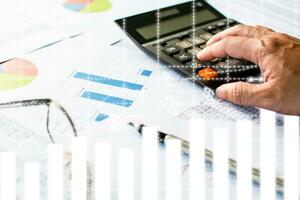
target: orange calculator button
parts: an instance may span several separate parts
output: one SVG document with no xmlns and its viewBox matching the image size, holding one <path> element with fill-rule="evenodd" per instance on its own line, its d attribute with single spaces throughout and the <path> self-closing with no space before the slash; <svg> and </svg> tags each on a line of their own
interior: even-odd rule
<svg viewBox="0 0 300 200">
<path fill-rule="evenodd" d="M 208 67 L 208 68 L 203 69 L 198 72 L 198 75 L 203 78 L 206 79 L 210 79 L 218 77 L 218 73 L 214 70 Z"/>
</svg>

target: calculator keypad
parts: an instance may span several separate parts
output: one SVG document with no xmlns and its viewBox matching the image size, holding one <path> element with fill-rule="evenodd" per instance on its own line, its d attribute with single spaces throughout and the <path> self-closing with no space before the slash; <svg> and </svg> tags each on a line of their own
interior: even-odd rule
<svg viewBox="0 0 300 200">
<path fill-rule="evenodd" d="M 180 52 L 180 49 L 174 45 L 170 45 L 162 49 L 163 52 L 171 56 L 175 54 Z"/>
<path fill-rule="evenodd" d="M 184 41 L 177 42 L 176 45 L 178 47 L 184 50 L 188 49 L 193 47 L 193 43 L 190 42 L 186 40 L 182 40 Z"/>
<path fill-rule="evenodd" d="M 202 45 L 206 43 L 206 40 L 203 39 L 198 37 L 193 37 L 195 38 L 189 38 L 188 41 L 194 45 Z"/>
<path fill-rule="evenodd" d="M 178 39 L 172 39 L 174 40 L 170 40 L 165 43 L 168 45 L 174 45 L 179 42 L 181 41 Z"/>
<path fill-rule="evenodd" d="M 209 32 L 214 31 L 218 28 L 217 27 L 216 25 L 209 25 L 204 29 Z"/>
<path fill-rule="evenodd" d="M 188 53 L 193 54 L 191 55 L 196 56 L 202 49 L 198 47 L 194 47 L 196 48 L 193 48 L 189 50 L 188 49 Z"/>
<path fill-rule="evenodd" d="M 208 62 L 201 62 L 196 58 L 197 54 L 207 46 L 206 43 L 216 34 L 224 30 L 237 24 L 234 20 L 229 19 L 213 24 L 211 24 L 203 28 L 194 30 L 192 35 L 191 33 L 188 34 L 186 33 L 176 38 L 167 41 L 162 44 L 162 51 L 169 56 L 176 60 L 180 63 L 185 66 L 184 70 L 193 77 L 200 78 L 202 82 L 215 88 L 222 82 L 226 82 L 229 77 L 246 77 L 253 74 L 256 75 L 260 72 L 258 66 L 256 66 L 257 69 L 249 73 L 249 69 L 255 68 L 255 66 L 249 62 L 237 59 L 231 58 L 224 58 L 216 59 L 212 61 Z M 213 79 L 219 81 L 218 83 L 214 82 L 207 82 Z"/>
<path fill-rule="evenodd" d="M 211 39 L 213 36 L 212 34 L 207 32 L 207 33 L 200 34 L 199 37 L 202 38 L 207 41 Z"/>
<path fill-rule="evenodd" d="M 186 52 L 182 53 L 174 55 L 174 58 L 180 62 L 185 64 L 186 63 L 192 60 L 192 55 L 189 53 Z"/>
</svg>

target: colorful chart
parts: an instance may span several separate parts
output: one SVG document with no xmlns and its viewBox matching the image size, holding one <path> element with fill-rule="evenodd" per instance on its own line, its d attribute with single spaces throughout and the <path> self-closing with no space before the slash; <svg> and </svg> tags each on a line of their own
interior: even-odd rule
<svg viewBox="0 0 300 200">
<path fill-rule="evenodd" d="M 77 12 L 86 13 L 92 13 L 105 11 L 110 9 L 112 6 L 111 2 L 110 2 L 107 0 L 66 0 L 63 5 L 66 9 Z"/>
<path fill-rule="evenodd" d="M 34 64 L 29 61 L 22 59 L 20 59 L 16 58 L 1 64 L 0 65 L 0 91 L 3 91 L 15 89 L 26 85 L 32 82 L 36 77 L 38 73 L 38 69 L 37 68 Z"/>
</svg>

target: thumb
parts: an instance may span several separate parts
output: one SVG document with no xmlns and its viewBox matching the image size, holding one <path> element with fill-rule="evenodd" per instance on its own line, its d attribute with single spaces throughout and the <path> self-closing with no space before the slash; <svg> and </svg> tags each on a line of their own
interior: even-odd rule
<svg viewBox="0 0 300 200">
<path fill-rule="evenodd" d="M 229 101 L 236 104 L 248 106 L 264 107 L 264 102 L 263 100 L 266 94 L 264 84 L 253 84 L 242 82 L 234 82 L 236 83 L 231 83 L 225 84 L 216 89 L 216 94 L 220 99 Z"/>
</svg>

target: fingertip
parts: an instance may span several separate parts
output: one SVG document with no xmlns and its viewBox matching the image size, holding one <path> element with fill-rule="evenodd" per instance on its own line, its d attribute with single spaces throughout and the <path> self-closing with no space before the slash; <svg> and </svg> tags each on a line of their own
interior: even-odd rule
<svg viewBox="0 0 300 200">
<path fill-rule="evenodd" d="M 201 60 L 202 55 L 201 51 L 199 52 L 198 52 L 196 56 L 197 58 L 197 59 Z"/>
<path fill-rule="evenodd" d="M 209 61 L 214 59 L 216 57 L 212 54 L 211 50 L 212 52 L 212 50 L 211 46 L 207 46 L 207 47 L 201 50 L 197 55 L 197 59 L 201 61 Z"/>
<path fill-rule="evenodd" d="M 211 39 L 207 41 L 206 45 L 211 45 L 212 44 L 214 39 L 212 37 Z"/>
<path fill-rule="evenodd" d="M 216 93 L 217 97 L 223 100 L 227 99 L 226 98 L 226 94 L 229 87 L 229 85 L 225 84 L 220 86 L 216 89 Z"/>
<path fill-rule="evenodd" d="M 200 53 L 199 51 L 196 57 L 200 60 L 204 60 L 205 58 L 205 53 L 206 55 L 205 50 L 204 48 L 202 51 L 201 49 Z"/>
</svg>

